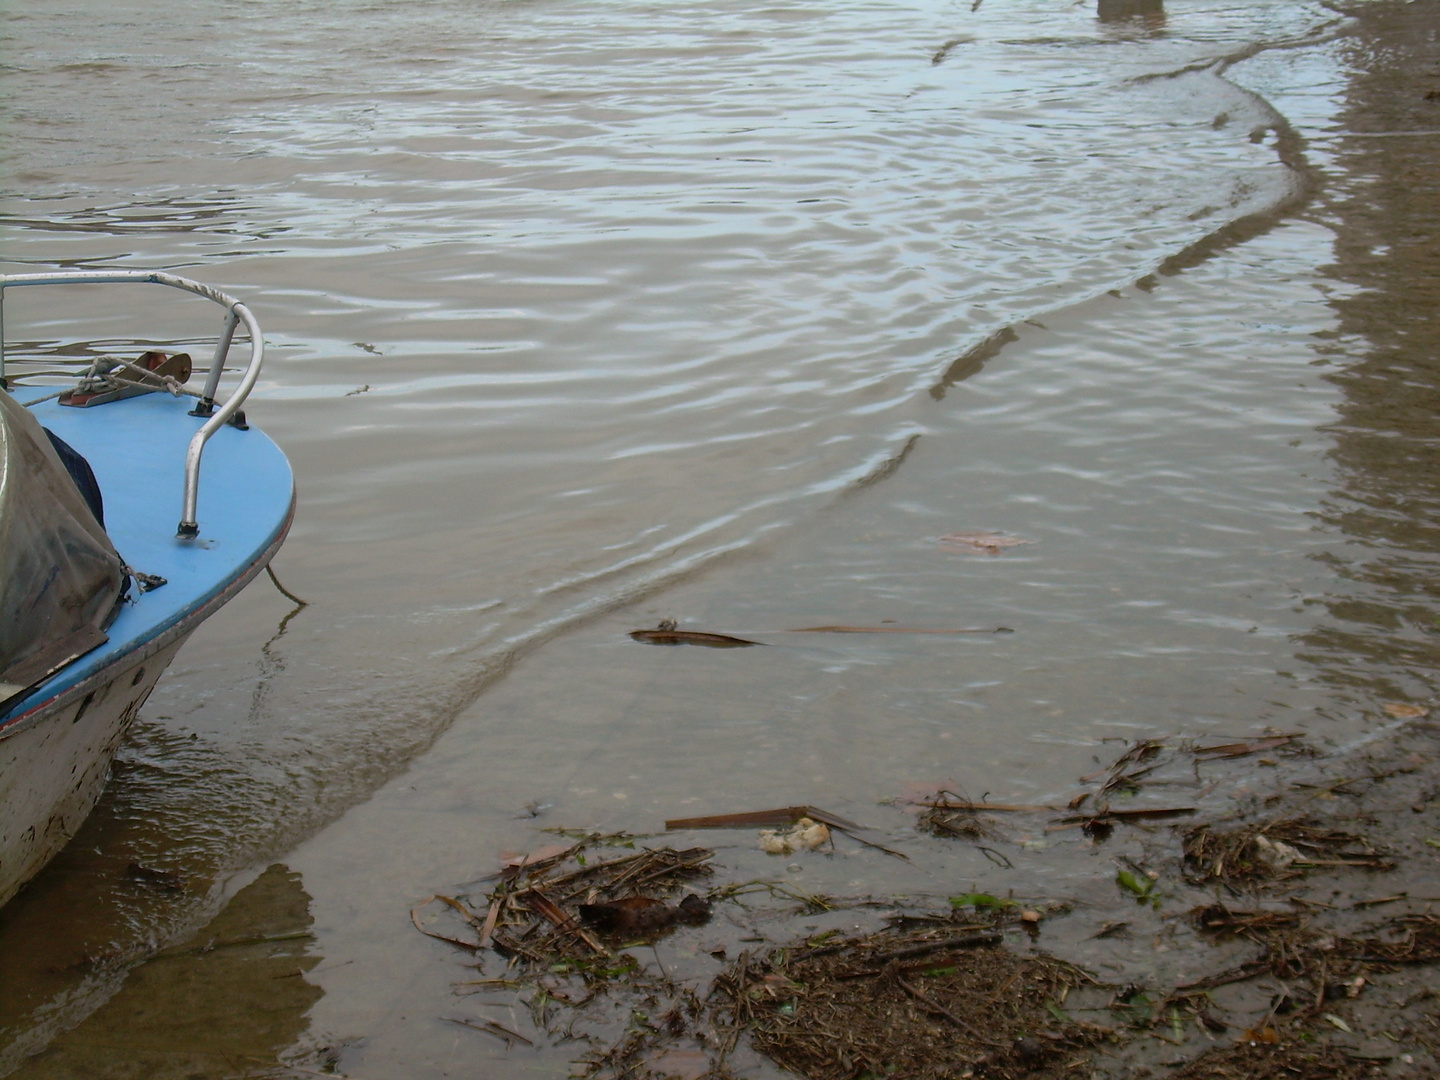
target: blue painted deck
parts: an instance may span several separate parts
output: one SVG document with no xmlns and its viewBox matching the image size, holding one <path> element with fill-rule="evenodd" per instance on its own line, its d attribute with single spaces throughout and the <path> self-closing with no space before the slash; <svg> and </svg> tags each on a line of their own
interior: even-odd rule
<svg viewBox="0 0 1440 1080">
<path fill-rule="evenodd" d="M 217 431 L 206 446 L 201 466 L 198 510 L 199 538 L 178 540 L 175 533 L 182 514 L 184 461 L 189 441 L 204 421 L 188 415 L 193 399 L 153 393 L 81 410 L 46 401 L 32 409 L 38 420 L 89 459 L 103 494 L 106 529 L 123 559 L 136 570 L 168 579 L 164 586 L 142 594 L 132 583 L 129 598 L 108 630 L 109 642 L 83 656 L 0 715 L 0 729 L 17 722 L 40 705 L 181 624 L 204 618 L 236 584 L 264 567 L 255 565 L 288 531 L 294 504 L 293 474 L 283 452 L 257 428 L 241 431 L 228 425 Z M 44 395 L 44 389 L 16 387 L 14 395 L 21 403 Z"/>
</svg>

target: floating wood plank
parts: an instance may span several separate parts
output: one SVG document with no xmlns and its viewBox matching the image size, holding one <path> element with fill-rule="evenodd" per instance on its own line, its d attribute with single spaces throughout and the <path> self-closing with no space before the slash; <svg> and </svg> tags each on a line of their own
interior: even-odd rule
<svg viewBox="0 0 1440 1080">
<path fill-rule="evenodd" d="M 864 827 L 812 806 L 802 805 L 750 812 L 668 820 L 664 823 L 666 830 L 719 828 L 742 828 L 791 825 L 804 817 L 843 830 L 856 830 Z"/>
<path fill-rule="evenodd" d="M 670 628 L 630 631 L 630 637 L 635 641 L 646 644 L 667 646 L 690 645 L 713 648 L 738 648 L 763 645 L 763 643 L 729 635 L 695 631 L 687 631 Z"/>
</svg>

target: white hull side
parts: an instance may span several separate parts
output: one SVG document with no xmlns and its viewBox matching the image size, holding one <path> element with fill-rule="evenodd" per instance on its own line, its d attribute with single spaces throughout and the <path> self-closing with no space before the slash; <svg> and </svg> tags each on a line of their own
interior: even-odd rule
<svg viewBox="0 0 1440 1080">
<path fill-rule="evenodd" d="M 0 739 L 0 906 L 6 902 L 72 839 L 98 800 L 106 782 L 112 760 L 125 733 L 186 637 L 186 633 L 142 661 L 123 668 L 114 678 L 89 692 L 60 702 L 40 716 L 26 721 L 20 731 Z"/>
</svg>

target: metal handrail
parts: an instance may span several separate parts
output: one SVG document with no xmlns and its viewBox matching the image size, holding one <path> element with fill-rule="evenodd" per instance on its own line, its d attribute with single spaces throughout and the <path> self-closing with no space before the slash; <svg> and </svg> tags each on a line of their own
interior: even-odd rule
<svg viewBox="0 0 1440 1080">
<path fill-rule="evenodd" d="M 5 288 L 37 285 L 131 283 L 165 285 L 201 296 L 227 309 L 226 323 L 219 340 L 200 403 L 194 414 L 209 417 L 191 439 L 186 455 L 182 517 L 177 530 L 177 537 L 187 540 L 198 535 L 197 511 L 200 464 L 205 445 L 214 433 L 235 414 L 257 381 L 263 361 L 263 336 L 257 321 L 244 304 L 223 292 L 193 280 L 160 271 L 73 271 L 32 274 L 0 275 L 0 386 L 4 379 L 4 333 L 3 304 Z M 251 342 L 250 360 L 238 386 L 223 405 L 216 407 L 215 399 L 224 363 L 239 322 L 245 323 Z"/>
</svg>

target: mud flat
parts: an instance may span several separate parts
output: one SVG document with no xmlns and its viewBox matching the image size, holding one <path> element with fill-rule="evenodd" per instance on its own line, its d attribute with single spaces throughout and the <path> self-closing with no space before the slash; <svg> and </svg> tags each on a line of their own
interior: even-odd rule
<svg viewBox="0 0 1440 1080">
<path fill-rule="evenodd" d="M 746 1076 L 767 1062 L 813 1080 L 890 1075 L 949 1077 L 1177 1076 L 1186 1080 L 1234 1080 L 1290 1075 L 1316 1080 L 1431 1075 L 1440 1063 L 1440 899 L 1433 870 L 1440 844 L 1440 790 L 1434 766 L 1438 723 L 1419 707 L 1393 704 L 1397 725 L 1350 752 L 1318 756 L 1295 734 L 1274 734 L 1243 743 L 1137 741 L 1060 808 L 968 802 L 949 791 L 909 800 L 928 834 L 883 853 L 910 863 L 936 859 L 945 844 L 974 844 L 1003 862 L 1022 818 L 1085 831 L 1095 848 L 1116 847 L 1110 900 L 986 893 L 831 896 L 770 875 L 743 881 L 707 847 L 670 848 L 659 837 L 583 834 L 512 859 L 482 892 L 430 898 L 412 914 L 417 930 L 475 958 L 476 975 L 455 983 L 456 1010 L 444 1018 L 512 1047 L 570 1043 L 581 1076 Z M 759 837 L 768 851 L 777 835 L 792 838 L 784 856 L 799 859 L 874 835 L 814 807 L 791 807 L 670 823 L 682 832 L 780 825 Z M 1154 789 L 1174 790 L 1184 773 L 1203 781 L 1203 795 L 1184 806 L 1154 804 Z M 1269 776 L 1259 785 L 1245 760 Z"/>
</svg>

